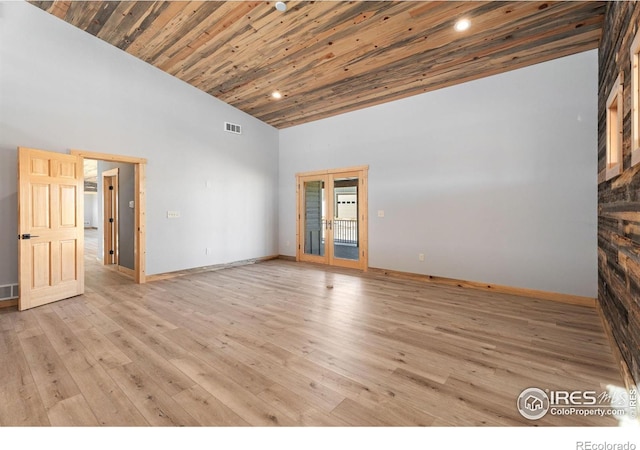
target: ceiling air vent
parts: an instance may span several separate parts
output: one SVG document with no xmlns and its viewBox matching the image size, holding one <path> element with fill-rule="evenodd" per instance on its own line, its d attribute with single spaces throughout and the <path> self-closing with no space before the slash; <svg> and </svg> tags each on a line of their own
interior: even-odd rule
<svg viewBox="0 0 640 450">
<path fill-rule="evenodd" d="M 238 134 L 242 134 L 241 131 L 241 127 L 239 124 L 235 124 L 228 122 L 224 122 L 224 127 L 225 131 L 232 133 Z"/>
</svg>

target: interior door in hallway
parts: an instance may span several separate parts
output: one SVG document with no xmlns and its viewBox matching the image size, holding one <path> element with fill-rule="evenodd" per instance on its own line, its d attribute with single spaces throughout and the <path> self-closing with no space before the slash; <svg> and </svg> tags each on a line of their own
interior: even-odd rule
<svg viewBox="0 0 640 450">
<path fill-rule="evenodd" d="M 83 244 L 84 234 L 83 211 L 83 168 L 82 157 L 21 147 L 18 150 L 18 229 L 19 249 L 18 253 L 19 293 L 18 304 L 20 311 L 84 293 L 84 275 Z"/>
<path fill-rule="evenodd" d="M 339 169 L 297 174 L 297 260 L 354 268 L 366 270 L 368 266 L 367 249 L 367 167 L 356 167 L 358 168 Z"/>
<path fill-rule="evenodd" d="M 119 199 L 118 188 L 119 185 L 118 180 L 119 174 L 117 168 L 102 172 L 103 200 L 103 265 L 115 265 L 119 264 L 119 238 L 118 231 L 119 227 L 118 212 L 118 203 Z"/>
</svg>

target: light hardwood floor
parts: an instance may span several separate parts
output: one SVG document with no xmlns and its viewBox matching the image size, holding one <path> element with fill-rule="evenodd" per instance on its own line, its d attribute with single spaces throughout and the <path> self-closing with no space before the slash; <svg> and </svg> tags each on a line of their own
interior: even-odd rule
<svg viewBox="0 0 640 450">
<path fill-rule="evenodd" d="M 115 271 L 88 268 L 85 295 L 20 313 L 14 310 L 0 311 L 0 425 L 131 426 L 400 426 L 617 425 L 616 418 L 552 416 L 533 422 L 521 417 L 516 408 L 516 399 L 524 388 L 604 390 L 610 385 L 623 386 L 597 312 L 590 308 L 395 279 L 306 264 L 278 260 L 138 285 Z"/>
</svg>

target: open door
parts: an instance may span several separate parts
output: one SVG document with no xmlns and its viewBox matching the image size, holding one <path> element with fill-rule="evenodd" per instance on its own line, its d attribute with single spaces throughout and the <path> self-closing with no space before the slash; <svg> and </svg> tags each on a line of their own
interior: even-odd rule
<svg viewBox="0 0 640 450">
<path fill-rule="evenodd" d="M 118 190 L 118 169 L 115 168 L 102 173 L 103 199 L 103 265 L 119 265 L 119 242 L 118 231 L 119 227 L 118 214 L 118 201 L 119 197 Z"/>
<path fill-rule="evenodd" d="M 23 310 L 84 293 L 84 262 L 83 258 L 84 242 L 83 215 L 83 165 L 81 156 L 18 147 L 18 222 L 19 256 L 18 262 L 19 282 L 18 310 Z"/>
</svg>

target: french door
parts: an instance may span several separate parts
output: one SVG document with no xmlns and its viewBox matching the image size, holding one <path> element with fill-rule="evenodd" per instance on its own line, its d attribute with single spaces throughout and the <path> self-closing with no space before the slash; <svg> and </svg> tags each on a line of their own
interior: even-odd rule
<svg viewBox="0 0 640 450">
<path fill-rule="evenodd" d="M 368 266 L 367 231 L 367 177 L 368 167 L 355 167 L 357 168 L 339 169 L 297 174 L 297 260 L 354 268 L 366 271 Z"/>
</svg>

